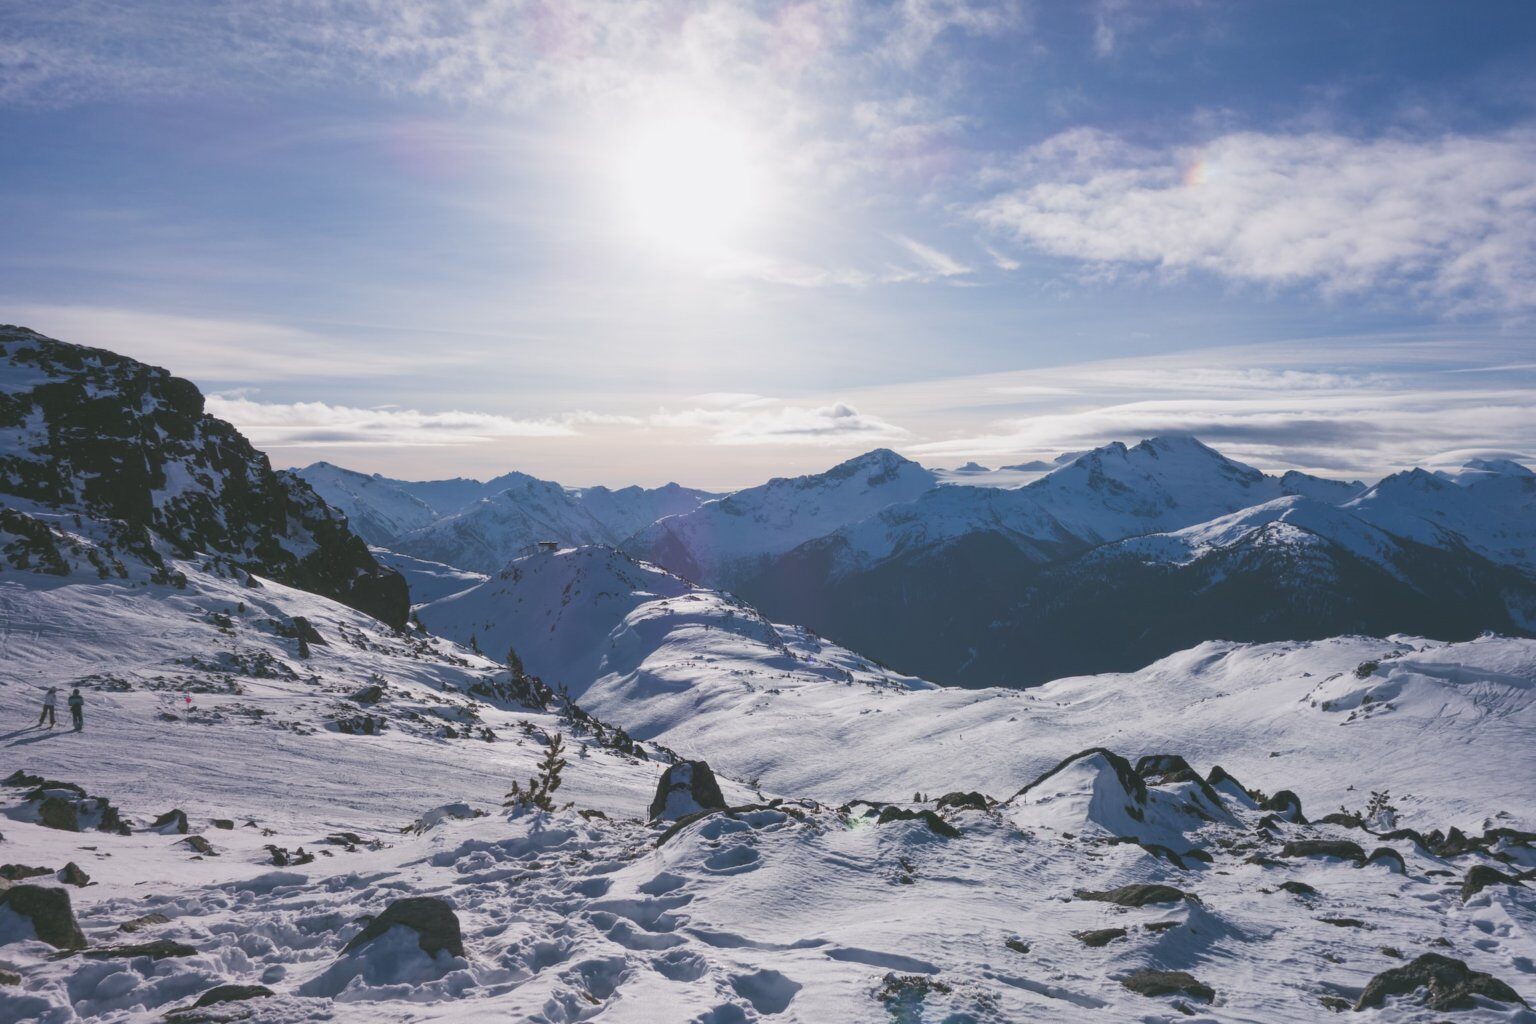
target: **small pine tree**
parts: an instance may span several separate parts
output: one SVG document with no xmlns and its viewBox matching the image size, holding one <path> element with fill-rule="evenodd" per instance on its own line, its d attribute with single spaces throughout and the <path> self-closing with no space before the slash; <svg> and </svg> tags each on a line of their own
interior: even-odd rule
<svg viewBox="0 0 1536 1024">
<path fill-rule="evenodd" d="M 524 787 L 514 781 L 506 796 L 503 806 L 516 809 L 530 807 L 547 812 L 555 810 L 553 795 L 562 783 L 561 773 L 568 763 L 563 756 L 564 747 L 562 734 L 556 733 L 549 738 L 543 757 L 537 766 L 536 773 Z"/>
</svg>

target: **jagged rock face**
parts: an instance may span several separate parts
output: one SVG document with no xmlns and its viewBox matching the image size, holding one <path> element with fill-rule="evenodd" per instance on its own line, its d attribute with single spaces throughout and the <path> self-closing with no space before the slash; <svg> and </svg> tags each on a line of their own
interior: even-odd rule
<svg viewBox="0 0 1536 1024">
<path fill-rule="evenodd" d="M 89 554 L 103 577 L 121 569 L 123 555 L 163 570 L 165 556 L 211 555 L 239 568 L 338 600 L 398 627 L 408 615 L 408 590 L 401 575 L 380 566 L 341 515 L 329 507 L 296 474 L 276 471 L 231 425 L 205 414 L 203 397 L 194 385 L 165 371 L 110 352 L 60 342 L 19 327 L 0 326 L 0 494 L 14 500 L 0 527 L 0 565 L 62 574 L 68 571 L 65 550 L 77 546 L 45 513 L 75 514 L 104 530 Z"/>
</svg>

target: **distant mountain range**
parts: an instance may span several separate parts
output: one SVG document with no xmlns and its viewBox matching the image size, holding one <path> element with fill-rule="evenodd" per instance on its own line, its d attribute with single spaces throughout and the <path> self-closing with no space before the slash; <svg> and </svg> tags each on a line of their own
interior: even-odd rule
<svg viewBox="0 0 1536 1024">
<path fill-rule="evenodd" d="M 515 471 L 485 482 L 461 478 L 415 482 L 363 474 L 320 461 L 297 471 L 328 503 L 344 512 L 359 535 L 371 543 L 405 555 L 480 573 L 493 573 L 538 542 L 551 541 L 564 545 L 617 544 L 659 518 L 688 512 L 717 495 L 672 484 L 650 489 L 632 486 L 614 490 L 605 487 L 569 488 Z"/>
<path fill-rule="evenodd" d="M 998 470 L 935 471 L 881 448 L 817 474 L 778 479 L 719 498 L 679 488 L 574 491 L 515 473 L 490 481 L 394 482 L 318 464 L 300 474 L 375 541 L 403 554 L 489 575 L 540 539 L 566 546 L 609 544 L 702 585 L 735 592 L 775 620 L 799 622 L 902 671 L 959 685 L 1027 685 L 1064 675 L 1130 669 L 1205 640 L 1252 642 L 1407 632 L 1455 641 L 1491 631 L 1528 635 L 1536 626 L 1536 474 L 1512 461 L 1476 460 L 1457 472 L 1404 471 L 1371 486 L 1295 472 L 1272 476 L 1227 458 L 1191 437 L 1160 437 Z M 435 598 L 458 584 L 440 573 L 424 582 Z M 1020 472 L 1040 473 L 1023 485 L 1008 486 Z"/>
</svg>

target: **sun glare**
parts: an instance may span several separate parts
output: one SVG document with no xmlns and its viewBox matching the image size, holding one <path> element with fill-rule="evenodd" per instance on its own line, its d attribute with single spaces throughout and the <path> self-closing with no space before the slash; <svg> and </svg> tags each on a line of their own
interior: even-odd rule
<svg viewBox="0 0 1536 1024">
<path fill-rule="evenodd" d="M 763 222 L 770 192 L 763 154 L 748 133 L 720 117 L 690 114 L 660 117 L 642 122 L 625 136 L 616 153 L 614 167 L 623 217 L 630 229 L 644 245 L 684 255 L 706 256 L 727 251 Z"/>
</svg>

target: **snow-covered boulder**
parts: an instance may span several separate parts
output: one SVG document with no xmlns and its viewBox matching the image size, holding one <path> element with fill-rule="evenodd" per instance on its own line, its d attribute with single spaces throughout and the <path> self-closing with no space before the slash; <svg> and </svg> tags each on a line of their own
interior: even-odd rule
<svg viewBox="0 0 1536 1024">
<path fill-rule="evenodd" d="M 727 804 L 711 769 L 705 761 L 683 761 L 668 767 L 659 781 L 656 792 L 649 809 L 651 821 L 671 821 L 705 810 L 724 810 Z"/>
<path fill-rule="evenodd" d="M 63 888 L 20 883 L 0 892 L 0 945 L 34 938 L 60 949 L 80 949 L 87 944 L 73 913 L 69 893 Z"/>
<path fill-rule="evenodd" d="M 435 957 L 443 950 L 456 957 L 464 957 L 464 949 L 459 921 L 451 906 L 444 901 L 434 897 L 409 897 L 394 901 L 346 945 L 344 952 L 350 952 L 382 936 L 395 926 L 402 926 L 416 932 L 418 945 L 428 956 Z"/>
<path fill-rule="evenodd" d="M 1005 813 L 1018 827 L 1041 827 L 1058 832 L 1095 835 L 1107 838 L 1128 838 L 1146 845 L 1166 846 L 1178 853 L 1189 847 L 1188 835 L 1212 820 L 1231 817 L 1206 782 L 1196 776 L 1193 780 L 1168 783 L 1151 788 L 1126 759 L 1104 748 L 1091 748 L 1072 755 L 1019 791 L 1005 805 Z"/>
</svg>

